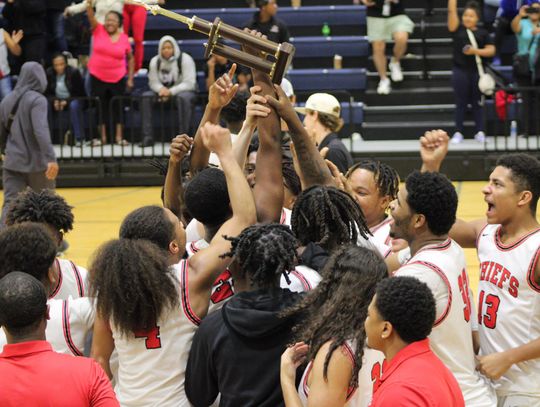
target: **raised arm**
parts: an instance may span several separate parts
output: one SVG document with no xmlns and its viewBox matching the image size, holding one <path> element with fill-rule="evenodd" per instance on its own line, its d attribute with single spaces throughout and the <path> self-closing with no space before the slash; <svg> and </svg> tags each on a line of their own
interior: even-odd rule
<svg viewBox="0 0 540 407">
<path fill-rule="evenodd" d="M 460 22 L 457 10 L 457 0 L 448 0 L 448 9 L 447 24 L 448 30 L 451 32 L 455 32 L 459 27 Z"/>
<path fill-rule="evenodd" d="M 226 178 L 228 191 L 233 215 L 220 228 L 210 243 L 209 247 L 198 252 L 189 259 L 189 280 L 190 302 L 191 306 L 199 317 L 204 317 L 207 312 L 213 283 L 219 274 L 225 270 L 232 259 L 219 257 L 231 250 L 231 243 L 224 236 L 236 236 L 245 228 L 256 222 L 256 214 L 255 205 L 251 191 L 243 172 L 233 156 L 229 131 L 217 125 L 207 123 L 200 130 L 200 136 L 206 148 L 217 154 Z"/>
<path fill-rule="evenodd" d="M 14 31 L 13 32 L 10 36 L 8 32 L 4 30 L 4 39 L 7 46 L 9 50 L 12 54 L 16 56 L 20 56 L 22 52 L 22 50 L 19 44 L 24 35 L 22 30 Z"/>
<path fill-rule="evenodd" d="M 511 23 L 511 27 L 513 32 L 517 34 L 521 33 L 521 20 L 527 15 L 526 10 L 528 6 L 526 5 L 522 5 L 524 6 L 520 7 L 519 13 L 515 16 Z"/>
<path fill-rule="evenodd" d="M 86 0 L 86 7 L 87 15 L 90 25 L 92 32 L 99 24 L 95 16 L 93 5 L 91 0 Z"/>
<path fill-rule="evenodd" d="M 181 164 L 183 159 L 190 149 L 194 139 L 184 134 L 175 137 L 171 143 L 170 150 L 170 154 L 167 173 L 164 185 L 164 207 L 170 210 L 181 219 L 182 211 L 181 211 L 183 199 L 183 189 L 181 175 Z"/>
</svg>

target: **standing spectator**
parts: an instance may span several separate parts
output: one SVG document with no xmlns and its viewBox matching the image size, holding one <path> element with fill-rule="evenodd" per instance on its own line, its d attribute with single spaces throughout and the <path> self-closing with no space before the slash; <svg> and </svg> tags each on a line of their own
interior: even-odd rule
<svg viewBox="0 0 540 407">
<path fill-rule="evenodd" d="M 379 75 L 380 79 L 377 89 L 378 94 L 385 95 L 391 93 L 391 85 L 390 80 L 387 75 L 387 61 L 385 53 L 386 46 L 386 42 L 394 40 L 393 56 L 390 60 L 389 66 L 392 81 L 397 82 L 401 82 L 403 78 L 400 61 L 405 54 L 407 47 L 407 41 L 414 28 L 414 24 L 409 17 L 405 14 L 405 10 L 401 0 L 385 0 L 381 1 L 367 0 L 362 0 L 363 4 L 367 6 L 367 30 L 368 38 L 372 46 L 373 61 Z"/>
<path fill-rule="evenodd" d="M 522 76 L 515 73 L 515 78 L 519 86 L 528 87 L 536 86 L 540 85 L 540 78 L 536 73 L 535 64 L 538 63 L 537 58 L 538 46 L 540 38 L 540 4 L 536 1 L 531 1 L 530 6 L 525 5 L 520 8 L 519 13 L 512 21 L 511 25 L 512 29 L 516 34 L 518 43 L 518 55 L 529 55 L 529 61 L 530 71 L 528 75 Z M 522 107 L 522 125 L 524 134 L 538 134 L 537 118 L 538 100 L 539 94 L 537 90 L 528 89 L 521 92 L 523 100 Z"/>
<path fill-rule="evenodd" d="M 11 70 L 8 58 L 8 49 L 14 56 L 20 56 L 22 51 L 19 43 L 23 37 L 23 30 L 15 31 L 10 35 L 7 31 L 0 27 L 0 101 L 12 91 L 12 83 L 10 74 Z"/>
<path fill-rule="evenodd" d="M 91 95 L 99 98 L 102 104 L 102 120 L 100 124 L 101 136 L 101 143 L 106 143 L 107 139 L 106 127 L 112 118 L 109 114 L 112 108 L 111 101 L 113 97 L 123 95 L 126 89 L 130 90 L 133 88 L 134 60 L 127 35 L 121 31 L 122 21 L 122 15 L 115 11 L 110 11 L 105 15 L 105 24 L 100 24 L 95 17 L 90 1 L 87 1 L 87 13 L 93 33 L 91 54 L 88 65 L 91 83 Z M 119 145 L 125 145 L 129 143 L 123 138 L 123 128 L 120 114 L 114 115 L 115 131 L 115 142 Z M 99 139 L 93 145 L 99 145 Z M 126 57 L 128 67 L 126 71 Z M 125 77 L 127 72 L 127 83 Z"/>
<path fill-rule="evenodd" d="M 24 36 L 20 43 L 22 50 L 22 62 L 35 61 L 43 64 L 47 46 L 46 33 L 46 5 L 45 0 L 8 0 L 2 11 L 3 16 L 8 22 L 7 27 L 8 31 L 14 31 L 23 30 Z"/>
<path fill-rule="evenodd" d="M 495 34 L 494 44 L 496 49 L 497 54 L 494 60 L 494 64 L 496 62 L 500 63 L 503 41 L 505 36 L 513 33 L 511 23 L 518 13 L 522 5 L 528 2 L 525 0 L 500 0 L 496 18 L 492 26 Z"/>
<path fill-rule="evenodd" d="M 66 56 L 60 52 L 54 55 L 52 60 L 53 66 L 47 69 L 47 78 L 48 82 L 46 95 L 51 99 L 52 105 L 54 112 L 61 112 L 69 109 L 69 115 L 77 146 L 82 146 L 84 139 L 81 119 L 81 112 L 83 101 L 74 99 L 86 96 L 82 77 L 78 70 L 68 65 Z"/>
<path fill-rule="evenodd" d="M 334 163 L 342 173 L 346 173 L 348 169 L 353 163 L 352 156 L 336 133 L 343 127 L 343 121 L 340 117 L 341 110 L 341 106 L 338 100 L 333 96 L 326 93 L 317 93 L 310 96 L 307 101 L 304 108 L 295 108 L 296 111 L 304 115 L 304 124 L 308 133 L 320 151 L 326 148 L 327 150 L 325 158 Z"/>
<path fill-rule="evenodd" d="M 6 407 L 26 405 L 61 405 L 115 407 L 119 405 L 111 385 L 102 369 L 96 362 L 84 357 L 74 357 L 53 352 L 51 345 L 46 340 L 45 331 L 49 314 L 45 289 L 37 279 L 25 273 L 11 272 L 0 280 L 0 322 L 6 334 L 8 343 L 0 354 L 0 376 L 5 379 L 10 378 L 15 380 L 3 380 L 0 396 L 0 404 Z"/>
<path fill-rule="evenodd" d="M 451 140 L 454 144 L 463 142 L 464 136 L 464 120 L 467 107 L 470 103 L 473 112 L 476 128 L 475 140 L 483 143 L 485 139 L 481 93 L 478 86 L 479 76 L 475 55 L 481 57 L 482 61 L 495 55 L 495 49 L 493 42 L 487 30 L 477 26 L 480 19 L 480 12 L 478 4 L 472 0 L 465 5 L 462 17 L 460 22 L 457 10 L 457 0 L 448 0 L 448 15 L 447 26 L 453 37 L 453 57 L 452 80 L 456 104 L 455 113 L 455 132 Z M 478 48 L 473 47 L 470 42 L 468 30 L 474 35 Z"/>
<path fill-rule="evenodd" d="M 35 190 L 55 187 L 55 179 L 59 170 L 50 136 L 47 115 L 47 98 L 43 95 L 47 84 L 46 75 L 42 66 L 36 62 L 28 62 L 23 65 L 14 91 L 0 103 L 0 131 L 5 132 L 2 138 L 7 137 L 2 175 L 3 179 L 4 197 L 0 227 L 3 225 L 5 213 L 10 202 L 15 198 L 17 194 L 28 186 Z M 14 118 L 6 135 L 6 128 L 9 124 L 9 116 L 14 113 Z"/>
<path fill-rule="evenodd" d="M 259 32 L 266 36 L 271 41 L 280 43 L 289 41 L 289 32 L 287 27 L 284 22 L 276 18 L 278 7 L 276 0 L 256 0 L 255 4 L 259 9 L 259 11 L 255 12 L 251 21 L 250 21 L 245 25 L 246 27 Z"/>
<path fill-rule="evenodd" d="M 126 35 L 130 36 L 130 28 L 134 44 L 135 72 L 142 68 L 144 56 L 144 48 L 143 44 L 144 38 L 144 34 L 147 16 L 147 12 L 146 8 L 136 4 L 124 4 L 123 11 L 123 19 L 124 23 L 123 30 Z"/>
<path fill-rule="evenodd" d="M 47 34 L 49 43 L 52 43 L 52 47 L 53 53 L 67 51 L 67 43 L 64 32 L 64 18 L 63 13 L 65 8 L 66 2 L 65 0 L 46 0 L 46 12 Z"/>
<path fill-rule="evenodd" d="M 192 123 L 192 117 L 196 96 L 196 69 L 194 60 L 190 55 L 181 51 L 176 40 L 171 36 L 165 36 L 160 39 L 158 50 L 158 55 L 154 56 L 150 62 L 148 76 L 150 91 L 144 93 L 142 113 L 143 136 L 144 136 L 142 145 L 146 147 L 154 144 L 152 116 L 151 112 L 153 103 L 157 98 L 158 103 L 175 102 L 178 112 L 178 121 L 179 125 L 178 134 L 188 133 Z"/>
</svg>

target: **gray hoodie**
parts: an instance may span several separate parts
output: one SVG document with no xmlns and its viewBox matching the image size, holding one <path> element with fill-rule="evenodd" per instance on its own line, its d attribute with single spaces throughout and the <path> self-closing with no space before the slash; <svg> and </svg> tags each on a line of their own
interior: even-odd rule
<svg viewBox="0 0 540 407">
<path fill-rule="evenodd" d="M 5 127 L 8 117 L 17 100 L 21 97 L 15 117 L 12 124 L 10 134 L 7 140 L 5 156 L 3 167 L 9 170 L 26 173 L 46 171 L 48 162 L 56 162 L 55 153 L 51 141 L 48 123 L 48 111 L 47 98 L 43 95 L 47 84 L 46 74 L 42 66 L 36 62 L 26 62 L 22 67 L 17 83 L 12 93 L 5 97 L 0 104 L 0 126 Z"/>
<path fill-rule="evenodd" d="M 180 50 L 177 41 L 171 36 L 166 35 L 160 39 L 158 50 L 158 54 L 150 60 L 148 76 L 150 89 L 157 93 L 164 86 L 170 89 L 171 93 L 176 96 L 179 92 L 196 91 L 196 69 L 194 61 L 192 57 L 186 53 L 182 53 L 181 68 L 182 66 L 182 75 L 179 74 L 178 64 L 177 60 L 180 54 Z M 167 60 L 161 56 L 162 44 L 167 41 L 172 42 L 174 49 L 174 53 L 172 57 Z M 159 72 L 158 71 L 158 60 L 160 61 Z"/>
</svg>

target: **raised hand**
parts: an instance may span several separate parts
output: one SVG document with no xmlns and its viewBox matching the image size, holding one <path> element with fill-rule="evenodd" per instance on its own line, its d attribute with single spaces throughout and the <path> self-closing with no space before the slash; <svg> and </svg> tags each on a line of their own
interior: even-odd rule
<svg viewBox="0 0 540 407">
<path fill-rule="evenodd" d="M 208 104 L 213 108 L 220 109 L 227 105 L 237 93 L 239 86 L 238 84 L 234 84 L 233 81 L 234 75 L 236 71 L 237 65 L 233 64 L 229 72 L 223 75 L 219 78 L 210 86 L 209 91 L 209 99 Z"/>
<path fill-rule="evenodd" d="M 290 347 L 288 347 L 282 355 L 281 358 L 280 374 L 282 382 L 287 381 L 294 383 L 296 376 L 296 369 L 305 361 L 307 354 L 309 350 L 309 346 L 303 342 L 299 342 Z"/>
<path fill-rule="evenodd" d="M 294 119 L 299 120 L 298 116 L 295 111 L 289 99 L 281 87 L 275 83 L 274 87 L 277 93 L 278 99 L 276 99 L 270 95 L 265 96 L 267 102 L 271 107 L 275 109 L 279 116 L 289 124 L 289 121 Z"/>
<path fill-rule="evenodd" d="M 12 39 L 15 44 L 18 44 L 22 39 L 24 35 L 24 34 L 23 30 L 19 30 L 17 31 L 13 31 L 12 34 Z"/>
<path fill-rule="evenodd" d="M 183 134 L 175 137 L 172 141 L 170 147 L 170 156 L 169 160 L 173 163 L 180 163 L 183 159 L 188 153 L 193 143 L 193 138 L 192 138 L 185 134 Z"/>
<path fill-rule="evenodd" d="M 449 136 L 445 131 L 438 129 L 440 130 L 435 130 L 427 131 L 420 139 L 420 152 L 423 164 L 422 170 L 426 171 L 438 171 L 442 162 L 447 155 L 449 142 Z"/>
<path fill-rule="evenodd" d="M 207 149 L 215 153 L 219 156 L 227 153 L 232 151 L 232 146 L 230 134 L 229 130 L 218 125 L 212 124 L 208 122 L 200 128 L 200 133 L 203 143 Z"/>
<path fill-rule="evenodd" d="M 270 114 L 271 110 L 267 105 L 267 102 L 266 98 L 258 94 L 263 89 L 259 86 L 254 86 L 250 88 L 251 97 L 248 99 L 246 109 L 246 124 L 249 126 L 255 126 L 257 122 L 257 118 L 260 117 L 266 118 Z"/>
</svg>

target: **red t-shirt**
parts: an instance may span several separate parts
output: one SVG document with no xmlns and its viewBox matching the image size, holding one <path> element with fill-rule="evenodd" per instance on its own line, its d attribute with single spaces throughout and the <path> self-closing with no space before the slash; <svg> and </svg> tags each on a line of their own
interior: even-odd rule
<svg viewBox="0 0 540 407">
<path fill-rule="evenodd" d="M 126 56 L 131 50 L 128 37 L 125 33 L 121 33 L 114 43 L 102 24 L 98 24 L 94 29 L 92 38 L 93 42 L 91 55 L 88 64 L 89 72 L 95 77 L 104 82 L 111 83 L 119 82 L 127 73 L 126 62 Z"/>
<path fill-rule="evenodd" d="M 370 407 L 428 406 L 433 407 L 464 407 L 464 400 L 459 385 L 451 372 L 431 350 L 429 346 L 429 338 L 411 344 L 397 353 L 388 365 L 381 378 L 374 386 L 374 394 Z"/>
<path fill-rule="evenodd" d="M 11 407 L 29 406 L 38 407 L 44 406 L 66 407 L 81 406 L 104 407 L 118 407 L 119 405 L 109 380 L 101 367 L 92 359 L 61 354 L 53 352 L 51 345 L 46 341 L 30 341 L 17 344 L 5 345 L 0 356 L 0 407 Z"/>
</svg>

